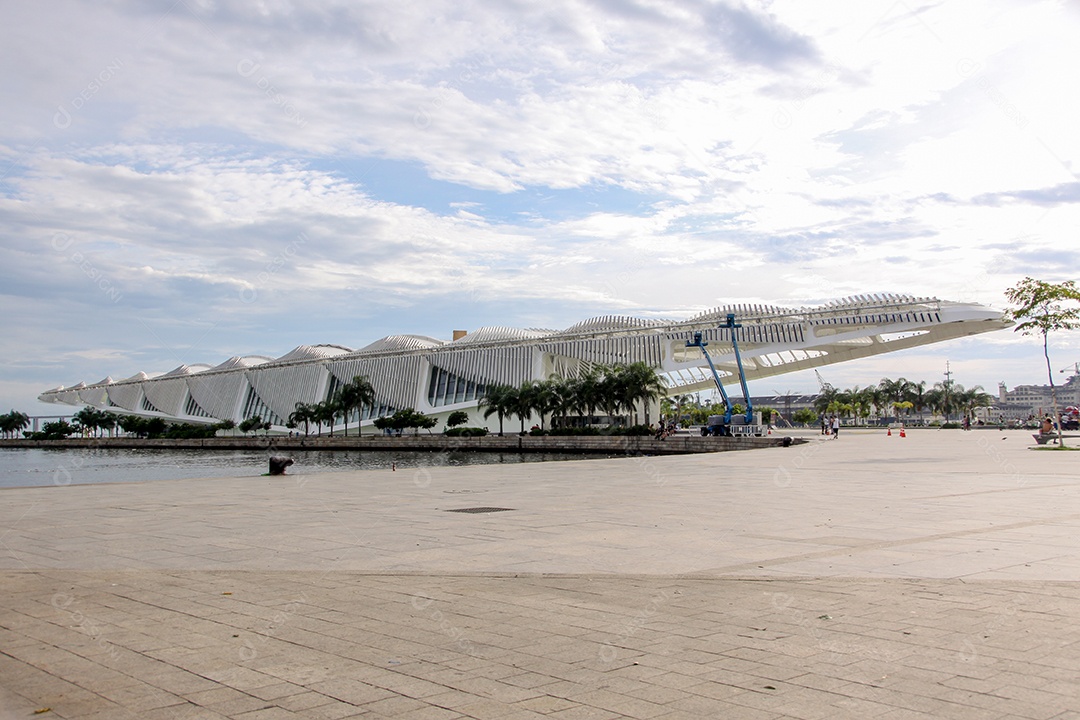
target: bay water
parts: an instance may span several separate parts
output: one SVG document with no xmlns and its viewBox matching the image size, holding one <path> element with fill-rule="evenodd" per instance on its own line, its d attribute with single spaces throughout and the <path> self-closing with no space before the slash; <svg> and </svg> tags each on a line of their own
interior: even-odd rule
<svg viewBox="0 0 1080 720">
<path fill-rule="evenodd" d="M 58 486 L 100 483 L 162 481 L 189 478 L 218 477 L 257 477 L 267 472 L 269 454 L 264 450 L 88 449 L 0 448 L 0 488 Z M 587 459 L 608 456 L 552 453 L 443 452 L 429 451 L 362 451 L 348 450 L 290 451 L 284 453 L 296 463 L 286 471 L 293 475 L 361 470 L 398 469 L 504 463 L 513 463 Z"/>
</svg>

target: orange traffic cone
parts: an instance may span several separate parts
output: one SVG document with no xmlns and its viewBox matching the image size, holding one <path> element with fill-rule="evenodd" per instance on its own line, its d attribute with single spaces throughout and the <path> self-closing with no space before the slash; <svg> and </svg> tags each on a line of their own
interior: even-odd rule
<svg viewBox="0 0 1080 720">
<path fill-rule="evenodd" d="M 905 430 L 902 426 L 899 433 L 899 434 L 901 438 L 905 438 L 906 436 Z"/>
<path fill-rule="evenodd" d="M 892 436 L 891 427 L 888 428 L 887 436 Z"/>
</svg>

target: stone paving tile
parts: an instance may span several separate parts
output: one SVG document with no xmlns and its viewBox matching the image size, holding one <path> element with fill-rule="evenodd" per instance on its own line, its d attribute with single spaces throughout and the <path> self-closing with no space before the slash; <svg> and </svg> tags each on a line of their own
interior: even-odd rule
<svg viewBox="0 0 1080 720">
<path fill-rule="evenodd" d="M 1075 461 L 1060 454 L 1030 453 L 1023 444 L 980 433 L 912 432 L 907 443 L 855 432 L 834 443 L 740 454 L 649 459 L 649 472 L 635 459 L 437 470 L 425 489 L 385 472 L 365 473 L 363 500 L 356 497 L 355 475 L 310 477 L 304 485 L 245 479 L 0 491 L 0 531 L 0 704 L 46 707 L 59 718 L 427 718 L 759 718 L 1070 717 L 1080 693 L 1080 485 L 1074 485 Z M 520 508 L 501 517 L 446 515 L 447 488 L 485 491 L 485 502 Z M 774 482 L 781 467 L 791 482 Z"/>
</svg>

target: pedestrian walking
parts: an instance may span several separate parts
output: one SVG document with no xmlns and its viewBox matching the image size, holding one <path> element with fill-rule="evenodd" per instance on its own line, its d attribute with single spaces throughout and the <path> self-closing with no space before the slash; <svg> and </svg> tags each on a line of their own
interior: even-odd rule
<svg viewBox="0 0 1080 720">
<path fill-rule="evenodd" d="M 831 425 L 832 429 L 832 439 L 837 439 L 840 427 L 840 421 L 838 416 L 833 416 Z"/>
</svg>

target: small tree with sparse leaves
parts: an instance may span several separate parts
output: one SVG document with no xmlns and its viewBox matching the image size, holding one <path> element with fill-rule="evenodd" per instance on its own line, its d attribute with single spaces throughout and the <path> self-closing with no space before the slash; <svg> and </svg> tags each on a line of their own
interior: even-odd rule
<svg viewBox="0 0 1080 720">
<path fill-rule="evenodd" d="M 1028 335 L 1041 335 L 1050 386 L 1059 446 L 1064 446 L 1056 390 L 1053 380 L 1053 373 L 1048 351 L 1048 339 L 1050 332 L 1080 328 L 1080 291 L 1073 280 L 1055 284 L 1026 277 L 1005 292 L 1007 299 L 1016 306 L 1007 311 L 1006 316 L 1018 324 L 1013 331 Z"/>
</svg>

